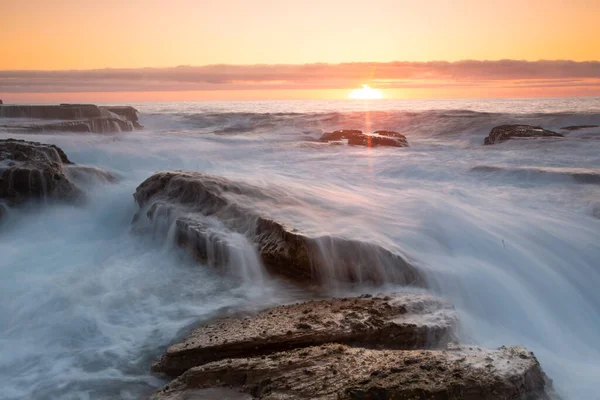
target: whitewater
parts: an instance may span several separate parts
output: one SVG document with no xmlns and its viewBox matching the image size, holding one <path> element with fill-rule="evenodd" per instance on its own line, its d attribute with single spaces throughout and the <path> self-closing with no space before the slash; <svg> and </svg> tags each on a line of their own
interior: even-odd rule
<svg viewBox="0 0 600 400">
<path fill-rule="evenodd" d="M 132 196 L 137 186 L 156 171 L 176 169 L 198 171 L 273 189 L 280 206 L 268 211 L 274 217 L 313 235 L 334 235 L 378 244 L 401 254 L 426 274 L 429 291 L 452 302 L 460 313 L 462 341 L 492 348 L 504 345 L 524 345 L 533 351 L 563 399 L 600 399 L 600 162 L 600 127 L 561 132 L 563 126 L 600 125 L 600 98 L 549 99 L 208 102 L 135 103 L 145 130 L 114 134 L 17 134 L 0 131 L 0 138 L 15 138 L 59 145 L 74 162 L 106 169 L 121 177 L 118 183 L 84 182 L 88 200 L 84 205 L 35 205 L 10 209 L 0 226 L 0 399 L 145 399 L 167 382 L 149 372 L 152 361 L 193 325 L 220 316 L 255 311 L 308 298 L 402 290 L 390 283 L 380 288 L 364 285 L 346 286 L 331 279 L 319 293 L 308 292 L 288 282 L 267 275 L 253 248 L 240 236 L 239 253 L 224 274 L 195 260 L 164 237 L 133 232 L 131 221 L 138 208 Z M 409 148 L 371 148 L 327 145 L 313 140 L 334 129 L 394 130 L 407 136 Z M 514 140 L 491 146 L 482 146 L 492 127 L 511 123 L 536 125 L 566 134 L 565 140 Z"/>
</svg>

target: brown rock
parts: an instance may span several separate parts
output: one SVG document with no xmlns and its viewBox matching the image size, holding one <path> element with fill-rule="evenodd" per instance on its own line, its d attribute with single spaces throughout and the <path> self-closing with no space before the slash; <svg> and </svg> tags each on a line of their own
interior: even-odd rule
<svg viewBox="0 0 600 400">
<path fill-rule="evenodd" d="M 423 284 L 421 276 L 402 256 L 375 244 L 331 236 L 311 237 L 271 218 L 258 210 L 258 204 L 264 209 L 280 207 L 277 197 L 269 190 L 215 176 L 195 172 L 174 171 L 156 173 L 138 187 L 134 196 L 141 208 L 134 217 L 134 225 L 141 231 L 149 222 L 151 226 L 165 225 L 166 221 L 175 224 L 175 240 L 181 246 L 186 248 L 201 261 L 217 266 L 227 265 L 231 252 L 228 237 L 231 233 L 243 234 L 256 246 L 264 264 L 270 272 L 288 277 L 297 281 L 320 282 L 331 280 L 339 281 L 384 283 L 391 281 L 402 284 Z"/>
<path fill-rule="evenodd" d="M 565 137 L 562 134 L 543 129 L 543 127 L 526 125 L 501 125 L 493 128 L 488 136 L 484 141 L 484 145 L 490 145 L 503 142 L 510 139 L 519 139 Z"/>
<path fill-rule="evenodd" d="M 375 132 L 371 134 L 366 134 L 359 130 L 339 130 L 326 133 L 325 132 L 319 140 L 323 142 L 335 142 L 343 140 L 348 140 L 348 145 L 357 145 L 371 147 L 381 146 L 402 147 L 407 147 L 408 143 L 405 136 L 397 132 L 381 130 Z"/>
<path fill-rule="evenodd" d="M 445 350 L 378 350 L 354 348 L 339 344 L 329 344 L 321 346 L 276 353 L 266 357 L 259 357 L 223 360 L 196 367 L 191 369 L 156 393 L 154 400 L 173 400 L 186 398 L 186 393 L 202 393 L 197 389 L 225 387 L 262 399 L 319 399 L 323 400 L 360 399 L 513 400 L 547 400 L 551 386 L 533 353 L 521 347 L 502 347 L 497 350 L 489 350 L 473 347 L 455 346 Z"/>
<path fill-rule="evenodd" d="M 73 200 L 82 195 L 81 191 L 67 179 L 63 170 L 63 165 L 72 164 L 62 150 L 56 146 L 14 139 L 0 140 L 0 199 L 4 199 L 10 204 L 19 204 L 28 199 L 50 199 Z"/>
<path fill-rule="evenodd" d="M 247 318 L 225 318 L 202 326 L 193 331 L 183 342 L 172 345 L 161 359 L 153 365 L 152 370 L 176 377 L 190 368 L 226 358 L 256 357 L 280 351 L 330 343 L 340 343 L 370 347 L 384 347 L 392 349 L 409 349 L 435 347 L 451 341 L 457 321 L 457 316 L 452 306 L 436 297 L 417 294 L 398 294 L 391 297 L 368 297 L 322 300 L 282 306 L 269 309 Z"/>
</svg>

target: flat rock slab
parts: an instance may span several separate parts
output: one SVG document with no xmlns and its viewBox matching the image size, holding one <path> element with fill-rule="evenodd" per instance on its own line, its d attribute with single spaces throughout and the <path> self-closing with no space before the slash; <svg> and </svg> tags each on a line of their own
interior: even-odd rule
<svg viewBox="0 0 600 400">
<path fill-rule="evenodd" d="M 555 138 L 564 137 L 564 135 L 556 132 L 550 131 L 538 126 L 522 125 L 502 125 L 493 128 L 488 136 L 484 141 L 484 145 L 490 145 L 500 143 L 512 139 L 528 139 L 551 138 Z"/>
<path fill-rule="evenodd" d="M 349 298 L 313 301 L 276 307 L 245 318 L 225 318 L 200 327 L 192 332 L 183 342 L 172 345 L 161 359 L 152 366 L 153 371 L 165 373 L 170 376 L 176 376 L 195 366 L 222 359 L 265 355 L 280 351 L 329 343 L 342 343 L 367 347 L 382 347 L 396 349 L 428 348 L 442 345 L 453 339 L 453 331 L 457 323 L 457 316 L 452 306 L 444 301 L 432 296 L 420 294 L 397 294 L 392 296 Z"/>
<path fill-rule="evenodd" d="M 222 360 L 191 369 L 156 393 L 154 400 L 194 399 L 190 395 L 199 389 L 220 387 L 233 389 L 259 399 L 319 399 L 323 400 L 356 399 L 392 399 L 533 400 L 549 399 L 547 392 L 551 386 L 533 353 L 522 347 L 502 347 L 497 350 L 489 350 L 476 347 L 456 346 L 443 350 L 382 350 L 353 348 L 338 344 L 328 344 L 258 357 Z"/>
</svg>

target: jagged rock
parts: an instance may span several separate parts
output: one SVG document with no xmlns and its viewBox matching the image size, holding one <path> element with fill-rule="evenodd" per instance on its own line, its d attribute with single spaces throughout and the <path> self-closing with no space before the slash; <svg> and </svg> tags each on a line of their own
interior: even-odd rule
<svg viewBox="0 0 600 400">
<path fill-rule="evenodd" d="M 576 125 L 574 126 L 569 126 L 559 128 L 562 130 L 574 131 L 582 129 L 594 128 L 598 128 L 600 126 L 596 125 Z"/>
<path fill-rule="evenodd" d="M 336 400 L 345 399 L 371 399 L 508 400 L 548 400 L 552 385 L 543 372 L 534 354 L 522 347 L 502 347 L 496 350 L 489 350 L 476 347 L 454 346 L 445 350 L 380 350 L 353 348 L 337 343 L 272 354 L 268 356 L 223 360 L 192 368 L 157 392 L 153 398 L 157 400 L 191 399 L 193 395 L 202 393 L 198 389 L 221 387 L 229 388 L 265 400 L 285 399 L 289 400 L 304 399 Z"/>
<path fill-rule="evenodd" d="M 246 318 L 225 318 L 197 328 L 183 342 L 172 345 L 161 359 L 153 365 L 153 370 L 172 376 L 180 375 L 190 368 L 226 358 L 256 357 L 280 351 L 329 343 L 341 343 L 375 348 L 408 349 L 435 347 L 444 344 L 453 339 L 453 331 L 457 322 L 457 315 L 451 305 L 437 298 L 428 295 L 410 294 L 396 294 L 390 297 L 368 297 L 322 300 L 275 307 Z"/>
<path fill-rule="evenodd" d="M 342 140 L 347 140 L 349 145 L 357 145 L 371 147 L 380 146 L 403 147 L 407 147 L 408 143 L 405 136 L 397 132 L 380 130 L 381 131 L 376 131 L 371 134 L 366 134 L 359 130 L 338 130 L 323 134 L 319 140 L 322 142 L 338 142 Z"/>
<path fill-rule="evenodd" d="M 546 130 L 539 126 L 521 125 L 502 125 L 493 128 L 488 136 L 484 141 L 484 145 L 490 145 L 503 142 L 510 139 L 522 139 L 541 138 L 564 137 L 564 135 L 552 131 Z"/>
<path fill-rule="evenodd" d="M 278 208 L 277 197 L 265 189 L 215 176 L 194 172 L 168 171 L 154 174 L 137 188 L 134 197 L 140 207 L 134 218 L 134 226 L 138 229 L 148 226 L 174 225 L 175 240 L 181 246 L 186 248 L 201 261 L 217 266 L 227 265 L 230 254 L 228 236 L 232 233 L 245 235 L 257 248 L 264 264 L 270 272 L 289 277 L 297 281 L 321 282 L 330 280 L 356 282 L 394 282 L 402 284 L 423 284 L 421 276 L 402 256 L 375 244 L 329 236 L 321 237 L 311 237 L 270 218 L 254 206 L 260 203 L 262 209 Z"/>
<path fill-rule="evenodd" d="M 0 105 L 0 117 L 7 118 L 19 118 L 60 120 L 64 122 L 55 122 L 47 124 L 38 124 L 12 125 L 4 126 L 10 131 L 33 132 L 55 131 L 103 133 L 116 132 L 126 132 L 143 128 L 139 123 L 137 110 L 132 107 L 124 106 L 107 107 L 90 104 L 62 104 L 58 105 Z"/>
<path fill-rule="evenodd" d="M 0 199 L 4 199 L 11 204 L 18 204 L 30 198 L 73 200 L 81 195 L 80 190 L 68 180 L 64 173 L 63 165 L 72 164 L 63 151 L 56 146 L 14 139 L 0 140 Z"/>
</svg>

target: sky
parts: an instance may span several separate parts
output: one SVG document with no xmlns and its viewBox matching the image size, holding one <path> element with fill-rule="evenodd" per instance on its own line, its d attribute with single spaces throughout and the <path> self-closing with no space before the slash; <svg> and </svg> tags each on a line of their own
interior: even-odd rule
<svg viewBox="0 0 600 400">
<path fill-rule="evenodd" d="M 600 0 L 368 0 L 169 0 L 30 0 L 26 2 L 0 0 L 0 98 L 23 101 L 80 100 L 154 100 L 346 98 L 352 89 L 366 83 L 379 89 L 386 98 L 446 97 L 600 96 L 600 62 L 600 36 Z"/>
</svg>

